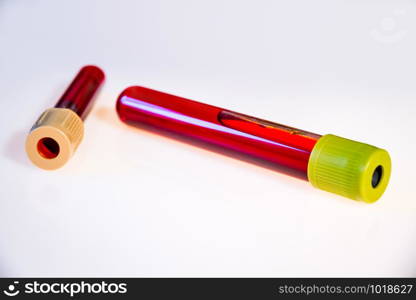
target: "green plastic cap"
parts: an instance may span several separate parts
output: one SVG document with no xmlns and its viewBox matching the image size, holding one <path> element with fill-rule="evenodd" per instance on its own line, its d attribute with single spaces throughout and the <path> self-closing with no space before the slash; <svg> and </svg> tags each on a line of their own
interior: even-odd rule
<svg viewBox="0 0 416 300">
<path fill-rule="evenodd" d="M 308 178 L 314 187 L 353 199 L 371 203 L 377 201 L 385 191 L 390 177 L 391 169 L 391 160 L 388 152 L 382 149 L 363 143 L 328 134 L 321 137 L 313 148 L 308 165 Z"/>
</svg>

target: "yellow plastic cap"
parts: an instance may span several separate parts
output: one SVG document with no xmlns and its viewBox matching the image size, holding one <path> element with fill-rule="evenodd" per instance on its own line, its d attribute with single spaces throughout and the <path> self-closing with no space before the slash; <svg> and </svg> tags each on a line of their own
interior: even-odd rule
<svg viewBox="0 0 416 300">
<path fill-rule="evenodd" d="M 29 158 L 35 165 L 43 169 L 52 170 L 62 167 L 72 156 L 83 138 L 84 130 L 83 122 L 79 116 L 70 109 L 60 108 L 52 108 L 47 110 L 41 115 L 32 128 L 26 140 L 26 151 Z"/>
<path fill-rule="evenodd" d="M 391 172 L 391 160 L 388 152 L 382 149 L 363 143 L 328 134 L 321 137 L 316 144 L 312 151 L 308 165 L 308 178 L 314 187 L 346 197 L 370 203 L 377 201 L 384 192 L 388 184 Z"/>
</svg>

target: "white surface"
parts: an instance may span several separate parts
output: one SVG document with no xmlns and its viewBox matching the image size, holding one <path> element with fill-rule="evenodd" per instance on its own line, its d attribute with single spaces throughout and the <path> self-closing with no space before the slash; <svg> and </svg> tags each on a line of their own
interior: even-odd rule
<svg viewBox="0 0 416 300">
<path fill-rule="evenodd" d="M 416 276 L 415 132 L 416 126 L 416 5 L 413 1 L 30 1 L 0 1 L 0 87 L 1 95 L 0 126 L 0 276 Z M 124 125 L 117 118 L 114 108 L 115 99 L 124 87 L 138 84 L 323 134 L 332 133 L 387 148 L 393 158 L 393 174 L 387 191 L 380 201 L 371 206 L 314 189 L 305 182 L 246 163 Z M 73 159 L 62 169 L 51 173 L 31 166 L 24 152 L 25 135 L 41 112 L 54 104 L 80 67 L 86 64 L 97 64 L 106 71 L 107 80 L 86 123 L 86 137 Z"/>
</svg>

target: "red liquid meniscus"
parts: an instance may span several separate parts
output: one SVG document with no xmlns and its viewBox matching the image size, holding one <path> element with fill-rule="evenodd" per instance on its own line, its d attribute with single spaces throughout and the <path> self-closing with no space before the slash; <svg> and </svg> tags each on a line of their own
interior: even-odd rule
<svg viewBox="0 0 416 300">
<path fill-rule="evenodd" d="M 139 86 L 132 86 L 122 92 L 117 101 L 117 111 L 121 120 L 132 125 L 141 125 L 181 135 L 223 148 L 255 158 L 272 165 L 283 167 L 292 171 L 307 181 L 307 168 L 310 155 L 315 144 L 320 137 L 319 135 L 283 125 L 267 121 L 213 106 Z"/>
</svg>

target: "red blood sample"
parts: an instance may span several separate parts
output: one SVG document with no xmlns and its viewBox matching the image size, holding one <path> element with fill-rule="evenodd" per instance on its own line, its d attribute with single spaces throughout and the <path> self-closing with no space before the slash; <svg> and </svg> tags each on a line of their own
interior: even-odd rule
<svg viewBox="0 0 416 300">
<path fill-rule="evenodd" d="M 293 174 L 307 180 L 307 172 L 309 157 L 320 135 L 260 119 L 180 97 L 138 86 L 128 88 L 122 92 L 117 101 L 117 111 L 121 120 L 132 125 L 147 125 L 153 128 L 161 129 L 222 147 L 237 153 L 241 153 L 276 166 L 281 166 L 294 172 Z"/>
<path fill-rule="evenodd" d="M 102 70 L 98 67 L 89 65 L 82 68 L 72 82 L 55 106 L 55 108 L 67 108 L 72 110 L 79 115 L 79 116 L 83 121 L 91 109 L 94 97 L 94 95 L 104 80 L 105 76 Z"/>
</svg>

